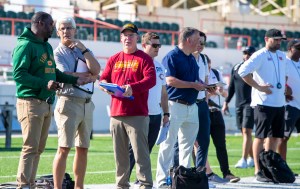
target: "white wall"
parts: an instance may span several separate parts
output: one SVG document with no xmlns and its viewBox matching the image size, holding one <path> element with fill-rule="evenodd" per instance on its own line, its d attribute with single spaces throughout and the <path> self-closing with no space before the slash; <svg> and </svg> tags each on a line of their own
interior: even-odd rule
<svg viewBox="0 0 300 189">
<path fill-rule="evenodd" d="M 109 96 L 101 91 L 97 88 L 98 83 L 95 83 L 95 92 L 93 96 L 93 102 L 95 103 L 94 120 L 94 130 L 98 132 L 107 132 L 109 129 L 109 125 L 108 108 L 110 104 L 110 96 Z M 234 64 L 239 62 L 242 57 L 242 53 L 235 50 L 215 49 L 211 49 L 207 48 L 204 52 L 212 59 L 212 63 L 214 67 L 221 66 L 228 67 L 228 64 Z M 122 50 L 122 47 L 120 43 L 110 42 L 106 42 L 82 41 L 86 46 L 93 51 L 94 55 L 99 57 L 108 57 Z M 18 38 L 10 36 L 0 35 L 1 42 L 0 45 L 0 54 L 6 51 L 12 51 L 16 44 Z M 12 95 L 13 97 L 15 94 L 15 87 L 11 85 L 5 86 L 1 84 L 0 94 Z M 163 46 L 160 50 L 159 57 L 158 55 L 157 60 L 161 61 L 164 56 L 174 47 L 171 46 Z M 60 39 L 50 39 L 49 41 L 53 48 L 57 47 Z M 102 67 L 103 69 L 105 65 L 105 59 L 100 59 Z M 55 125 L 54 121 L 50 129 L 50 130 L 55 131 Z M 140 50 L 142 48 L 139 46 Z"/>
<path fill-rule="evenodd" d="M 208 55 L 209 55 L 215 65 L 216 66 L 220 66 L 228 63 L 233 64 L 235 64 L 240 61 L 242 57 L 242 53 L 237 51 L 234 49 L 226 49 L 216 48 L 218 49 L 211 48 L 207 48 L 203 51 Z M 91 41 L 83 41 L 83 42 L 88 48 L 92 50 L 95 56 L 100 57 L 109 57 L 114 54 L 122 50 L 122 48 L 121 43 L 109 42 L 95 41 L 97 42 Z M 0 35 L 1 42 L 0 45 L 0 55 L 4 55 L 4 52 L 10 51 L 12 52 L 14 47 L 15 47 L 17 40 L 18 39 L 14 36 Z M 155 58 L 159 61 L 161 61 L 165 54 L 166 55 L 173 47 L 171 46 L 163 45 L 157 58 Z M 49 39 L 49 41 L 53 48 L 54 49 L 58 46 L 59 40 L 60 39 Z M 104 61 L 104 59 L 100 59 L 100 61 Z M 210 37 L 211 36 L 208 36 L 208 41 Z M 141 49 L 141 47 L 139 44 L 139 48 Z"/>
</svg>

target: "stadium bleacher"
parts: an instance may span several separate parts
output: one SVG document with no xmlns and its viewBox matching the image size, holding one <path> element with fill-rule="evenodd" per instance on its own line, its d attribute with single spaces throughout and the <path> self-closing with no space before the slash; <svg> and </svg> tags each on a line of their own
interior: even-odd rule
<svg viewBox="0 0 300 189">
<path fill-rule="evenodd" d="M 135 21 L 133 22 L 138 28 L 142 28 L 142 23 L 139 21 Z"/>
<path fill-rule="evenodd" d="M 248 29 L 250 28 L 244 28 L 232 27 L 234 28 L 229 27 L 225 27 L 224 30 L 224 34 L 229 35 L 234 34 L 239 35 L 243 35 L 250 36 L 251 38 L 251 45 L 257 48 L 261 48 L 261 47 L 265 46 L 264 36 L 265 36 L 266 31 L 267 30 L 263 29 L 258 30 L 254 28 Z M 300 38 L 300 32 L 296 31 L 284 31 L 285 34 L 288 39 L 296 38 Z M 287 49 L 286 50 L 287 41 L 282 41 L 281 50 L 286 51 Z M 243 46 L 246 46 L 247 42 L 245 38 L 243 38 Z M 233 41 L 237 41 L 237 37 L 232 37 L 231 40 Z"/>
<path fill-rule="evenodd" d="M 133 22 L 138 26 L 137 27 L 141 29 L 141 34 L 145 33 L 145 30 L 161 30 L 161 36 L 163 40 L 163 43 L 167 45 L 171 45 L 172 41 L 172 33 L 165 33 L 163 32 L 171 30 L 176 32 L 179 31 L 179 25 L 176 23 L 169 23 L 171 24 L 165 22 L 161 23 L 154 21 L 156 22 L 142 21 L 144 22 L 137 21 Z M 92 21 L 79 17 L 75 17 L 75 20 L 78 25 L 77 38 L 82 40 L 93 39 L 94 35 L 94 26 Z M 15 21 L 13 25 L 11 20 L 0 20 L 0 34 L 12 35 L 12 27 L 14 27 L 14 35 L 20 35 L 27 24 L 28 26 L 28 22 Z M 98 26 L 97 31 L 97 40 L 106 41 L 111 41 L 116 42 L 120 41 L 120 31 L 115 29 L 105 28 Z M 30 20 L 33 14 L 32 12 L 28 13 L 24 12 L 5 11 L 1 9 L 0 12 L 0 18 L 6 18 L 19 19 Z M 121 27 L 125 24 L 131 21 L 122 21 L 118 19 L 112 19 L 108 18 L 104 20 L 97 18 L 97 20 L 101 21 Z M 54 30 L 52 37 L 57 37 L 56 32 Z M 175 40 L 177 37 L 179 36 L 175 35 Z"/>
<path fill-rule="evenodd" d="M 17 18 L 26 19 L 30 19 L 26 13 L 24 12 L 18 12 L 17 14 Z"/>
<path fill-rule="evenodd" d="M 27 23 L 21 22 L 15 22 L 14 27 L 14 35 L 18 36 L 23 32 L 24 28 L 25 27 Z"/>
<path fill-rule="evenodd" d="M 120 31 L 100 24 L 97 24 L 97 28 L 96 37 L 94 35 L 94 22 L 90 20 L 85 19 L 81 17 L 76 16 L 75 20 L 78 25 L 78 29 L 77 34 L 78 39 L 87 40 L 91 40 L 96 39 L 102 41 L 109 41 L 116 42 L 120 41 Z M 264 46 L 264 36 L 266 31 L 265 29 L 245 28 L 225 26 L 224 29 L 224 36 L 230 36 L 228 39 L 229 48 L 236 48 L 237 41 L 238 43 L 241 37 L 242 39 L 242 46 L 247 46 L 249 41 L 245 36 L 249 36 L 251 40 L 251 45 L 257 48 L 260 48 Z M 169 23 L 165 22 L 151 21 L 144 20 L 142 21 L 136 21 L 132 22 L 140 29 L 140 35 L 144 34 L 147 30 L 158 32 L 162 40 L 162 44 L 166 45 L 177 44 L 178 38 L 178 32 L 180 28 L 178 23 Z M 3 9 L 0 9 L 0 34 L 9 35 L 20 35 L 34 13 L 32 12 L 27 13 L 25 12 L 4 11 Z M 111 24 L 116 26 L 121 27 L 125 24 L 131 22 L 127 20 L 123 21 L 118 19 L 107 18 L 103 20 L 104 19 L 97 18 L 97 20 Z M 296 31 L 285 31 L 287 38 L 300 38 L 300 32 Z M 218 48 L 218 43 L 211 40 L 206 42 L 206 46 L 210 48 Z M 28 21 L 15 21 L 4 19 L 1 20 L 1 18 L 20 19 Z M 286 50 L 283 44 L 281 50 Z M 53 37 L 57 37 L 55 30 Z"/>
</svg>

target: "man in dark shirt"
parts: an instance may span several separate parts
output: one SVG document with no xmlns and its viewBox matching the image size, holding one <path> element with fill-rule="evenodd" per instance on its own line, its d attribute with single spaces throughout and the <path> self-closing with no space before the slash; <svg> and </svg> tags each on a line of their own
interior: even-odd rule
<svg viewBox="0 0 300 189">
<path fill-rule="evenodd" d="M 173 156 L 174 152 L 174 147 L 178 136 L 179 154 L 179 164 L 189 168 L 190 164 L 190 159 L 193 145 L 197 135 L 199 127 L 199 122 L 197 114 L 198 110 L 196 102 L 198 91 L 205 89 L 205 86 L 199 82 L 199 73 L 198 75 L 199 68 L 195 59 L 192 53 L 196 51 L 198 46 L 200 43 L 200 37 L 198 29 L 187 27 L 182 29 L 179 35 L 179 44 L 165 56 L 162 62 L 166 70 L 166 74 L 167 90 L 169 99 L 170 121 L 171 124 L 169 130 L 166 140 L 161 143 L 158 156 L 156 179 L 158 184 L 158 188 L 167 188 L 166 180 Z"/>
<path fill-rule="evenodd" d="M 237 168 L 242 168 L 253 167 L 254 165 L 252 149 L 252 135 L 251 135 L 254 123 L 253 109 L 250 105 L 251 101 L 251 87 L 238 75 L 238 70 L 243 63 L 250 58 L 250 57 L 255 51 L 255 47 L 250 46 L 243 49 L 243 61 L 240 63 L 235 65 L 232 70 L 230 82 L 228 90 L 228 97 L 225 99 L 222 110 L 225 115 L 229 113 L 228 104 L 231 100 L 234 94 L 236 94 L 236 122 L 238 129 L 240 129 L 242 133 L 243 139 L 242 157 L 235 166 Z"/>
</svg>

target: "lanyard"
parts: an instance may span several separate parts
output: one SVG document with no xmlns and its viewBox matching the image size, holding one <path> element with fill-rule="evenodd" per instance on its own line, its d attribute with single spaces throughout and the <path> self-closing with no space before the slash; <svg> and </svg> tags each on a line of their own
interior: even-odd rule
<svg viewBox="0 0 300 189">
<path fill-rule="evenodd" d="M 297 72 L 299 77 L 300 77 L 300 74 L 298 69 L 299 69 L 296 65 L 296 63 L 291 59 L 292 62 Z"/>
<path fill-rule="evenodd" d="M 268 52 L 270 56 L 274 66 L 275 72 L 277 83 L 277 88 L 280 89 L 282 88 L 282 86 L 280 82 L 280 72 L 279 65 L 279 61 L 278 56 L 276 51 L 277 62 L 278 72 L 278 73 L 277 75 L 277 70 L 276 65 L 270 52 L 269 50 Z"/>
</svg>

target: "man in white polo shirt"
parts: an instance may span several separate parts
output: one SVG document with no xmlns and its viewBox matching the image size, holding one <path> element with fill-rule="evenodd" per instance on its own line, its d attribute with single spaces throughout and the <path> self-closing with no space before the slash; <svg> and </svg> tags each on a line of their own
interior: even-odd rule
<svg viewBox="0 0 300 189">
<path fill-rule="evenodd" d="M 287 150 L 287 143 L 295 127 L 296 127 L 298 134 L 300 131 L 300 76 L 300 60 L 299 62 L 300 54 L 300 40 L 294 39 L 289 42 L 287 46 L 288 53 L 287 54 L 287 68 L 289 71 L 289 76 L 287 81 L 287 85 L 291 88 L 292 92 L 292 96 L 286 94 L 286 98 L 287 102 L 285 108 L 286 111 L 285 116 L 285 124 L 284 137 L 280 142 L 278 147 L 278 151 L 283 159 L 286 160 Z"/>
<path fill-rule="evenodd" d="M 286 57 L 284 53 L 279 50 L 281 42 L 285 38 L 279 30 L 275 29 L 269 29 L 265 35 L 265 47 L 254 53 L 240 68 L 238 72 L 245 82 L 251 86 L 252 86 L 252 100 L 250 105 L 254 108 L 254 118 L 256 126 L 255 138 L 253 142 L 253 152 L 255 168 L 256 181 L 266 182 L 270 181 L 262 175 L 259 164 L 259 154 L 265 147 L 265 151 L 271 150 L 276 151 L 277 145 L 277 139 L 284 137 L 284 114 L 285 94 L 284 96 L 287 72 L 286 71 Z"/>
</svg>

